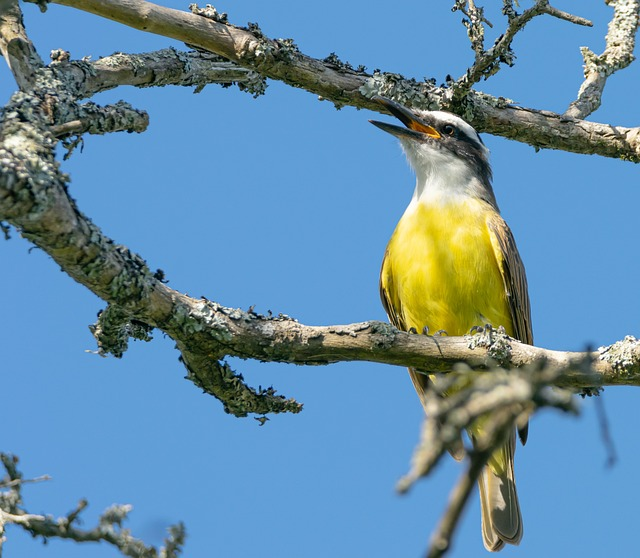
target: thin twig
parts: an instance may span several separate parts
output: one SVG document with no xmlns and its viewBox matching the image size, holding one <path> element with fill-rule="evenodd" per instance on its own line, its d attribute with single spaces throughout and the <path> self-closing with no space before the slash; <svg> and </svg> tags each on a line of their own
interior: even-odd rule
<svg viewBox="0 0 640 558">
<path fill-rule="evenodd" d="M 601 437 L 603 444 L 604 444 L 607 456 L 605 467 L 610 468 L 616 464 L 618 458 L 616 448 L 611 433 L 608 418 L 601 395 L 596 397 L 594 402 L 599 424 Z"/>
<path fill-rule="evenodd" d="M 467 95 L 473 85 L 482 79 L 486 79 L 498 71 L 502 62 L 510 66 L 515 62 L 515 55 L 511 49 L 511 45 L 517 33 L 523 30 L 526 25 L 535 17 L 546 14 L 580 25 L 593 26 L 592 22 L 584 18 L 570 14 L 550 6 L 548 0 L 536 0 L 534 6 L 517 15 L 511 4 L 505 5 L 505 12 L 508 17 L 507 28 L 490 49 L 486 51 L 479 50 L 480 38 L 484 36 L 484 29 L 480 30 L 483 21 L 477 16 L 467 25 L 472 45 L 476 53 L 476 60 L 463 76 L 456 81 L 453 91 L 453 99 L 461 99 Z M 476 7 L 476 11 L 481 9 Z"/>
<path fill-rule="evenodd" d="M 479 477 L 491 454 L 487 452 L 474 452 L 469 461 L 468 468 L 461 476 L 451 493 L 448 505 L 438 524 L 431 538 L 426 558 L 438 558 L 446 553 L 449 548 L 461 515 L 475 487 Z"/>
<path fill-rule="evenodd" d="M 52 477 L 48 475 L 44 475 L 31 479 L 14 479 L 0 482 L 0 489 L 7 488 L 15 487 L 21 485 L 33 483 L 37 483 L 51 480 Z"/>
<path fill-rule="evenodd" d="M 593 26 L 593 22 L 591 20 L 578 16 L 569 13 L 562 10 L 556 8 L 552 6 L 547 3 L 545 8 L 545 12 L 549 15 L 569 22 L 577 25 L 591 27 Z"/>
<path fill-rule="evenodd" d="M 485 23 L 490 27 L 494 26 L 484 16 L 484 8 L 476 6 L 474 0 L 457 0 L 452 11 L 460 11 L 469 19 L 463 19 L 462 23 L 465 25 L 472 48 L 476 54 L 476 59 L 484 53 L 484 25 Z"/>
<path fill-rule="evenodd" d="M 509 411 L 503 409 L 499 417 L 494 414 L 492 418 L 494 427 L 487 435 L 482 448 L 474 448 L 469 455 L 469 463 L 468 467 L 452 490 L 447 507 L 432 535 L 427 554 L 427 558 L 440 558 L 448 551 L 464 510 L 483 470 L 496 447 L 503 442 L 506 435 L 513 426 L 515 418 Z"/>
</svg>

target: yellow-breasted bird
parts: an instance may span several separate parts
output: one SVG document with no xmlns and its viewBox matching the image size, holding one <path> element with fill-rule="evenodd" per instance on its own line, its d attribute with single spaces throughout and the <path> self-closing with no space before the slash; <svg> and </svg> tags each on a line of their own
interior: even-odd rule
<svg viewBox="0 0 640 558">
<path fill-rule="evenodd" d="M 398 138 L 417 177 L 415 191 L 388 244 L 381 270 L 380 287 L 382 302 L 391 322 L 402 331 L 444 330 L 450 336 L 466 335 L 475 326 L 503 326 L 509 335 L 528 344 L 533 342 L 526 276 L 512 233 L 500 215 L 491 184 L 492 174 L 488 159 L 489 152 L 476 131 L 462 119 L 447 112 L 410 110 L 386 98 L 376 97 L 377 101 L 402 122 L 405 127 L 374 121 L 374 125 Z M 489 551 L 499 551 L 506 543 L 519 544 L 524 530 L 516 490 L 513 465 L 516 425 L 503 446 L 494 452 L 479 479 L 483 542 Z M 424 406 L 432 376 L 409 369 L 413 384 Z M 470 440 L 482 433 L 482 419 L 469 428 Z M 526 425 L 519 430 L 522 442 L 526 443 L 527 429 Z"/>
</svg>

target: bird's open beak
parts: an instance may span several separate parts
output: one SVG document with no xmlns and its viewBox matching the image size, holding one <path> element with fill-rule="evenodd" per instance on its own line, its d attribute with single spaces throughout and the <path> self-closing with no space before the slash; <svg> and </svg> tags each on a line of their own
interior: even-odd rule
<svg viewBox="0 0 640 558">
<path fill-rule="evenodd" d="M 370 120 L 370 122 L 379 128 L 399 138 L 407 138 L 423 140 L 425 135 L 433 139 L 438 139 L 442 136 L 436 129 L 422 121 L 417 115 L 403 106 L 387 98 L 376 96 L 371 98 L 385 107 L 391 114 L 399 119 L 406 127 L 406 128 L 378 121 Z"/>
</svg>

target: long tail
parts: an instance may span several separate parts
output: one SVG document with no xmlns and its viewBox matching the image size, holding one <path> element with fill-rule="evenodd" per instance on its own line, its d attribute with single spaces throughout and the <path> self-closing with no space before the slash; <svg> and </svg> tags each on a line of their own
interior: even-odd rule
<svg viewBox="0 0 640 558">
<path fill-rule="evenodd" d="M 506 444 L 495 452 L 484 469 L 479 479 L 483 540 L 485 548 L 490 551 L 497 551 L 503 548 L 506 543 L 515 545 L 519 544 L 523 534 L 522 519 L 516 489 L 514 473 L 515 429 Z"/>
</svg>

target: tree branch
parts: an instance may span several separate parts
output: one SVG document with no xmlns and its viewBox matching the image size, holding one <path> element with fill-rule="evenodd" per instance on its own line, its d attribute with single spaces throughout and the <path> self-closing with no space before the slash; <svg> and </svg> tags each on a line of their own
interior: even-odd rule
<svg viewBox="0 0 640 558">
<path fill-rule="evenodd" d="M 640 162 L 640 129 L 607 125 L 572 119 L 558 114 L 515 106 L 508 101 L 470 90 L 463 104 L 452 96 L 450 88 L 436 86 L 428 82 L 419 83 L 396 74 L 380 73 L 368 74 L 362 70 L 354 70 L 346 64 L 336 64 L 335 57 L 322 61 L 302 54 L 290 39 L 273 40 L 264 36 L 255 25 L 249 29 L 234 26 L 219 18 L 206 17 L 163 7 L 141 0 L 53 0 L 57 3 L 86 11 L 144 31 L 169 37 L 217 54 L 268 77 L 307 90 L 333 102 L 338 106 L 348 105 L 380 112 L 382 108 L 370 99 L 376 95 L 386 96 L 406 105 L 424 109 L 443 108 L 460 114 L 478 130 L 526 143 L 538 148 L 549 148 L 588 154 L 595 154 Z"/>
<path fill-rule="evenodd" d="M 74 114 L 76 118 L 62 124 L 51 126 L 50 131 L 57 137 L 62 137 L 70 135 L 79 135 L 84 133 L 97 134 L 103 134 L 122 131 L 140 133 L 147 129 L 149 122 L 149 115 L 144 111 L 135 109 L 128 103 L 121 101 L 115 104 L 101 107 L 93 103 L 87 103 L 78 106 Z"/>
<path fill-rule="evenodd" d="M 533 6 L 519 15 L 513 10 L 506 10 L 508 17 L 508 24 L 504 33 L 500 35 L 488 52 L 484 50 L 484 20 L 483 8 L 477 7 L 474 2 L 463 0 L 458 0 L 453 9 L 463 11 L 470 21 L 464 20 L 473 49 L 477 55 L 472 67 L 455 83 L 453 95 L 456 99 L 461 99 L 470 92 L 471 87 L 482 79 L 487 79 L 498 71 L 501 62 L 510 66 L 514 65 L 515 55 L 511 49 L 512 43 L 517 33 L 523 30 L 527 23 L 536 17 L 542 15 L 550 15 L 579 25 L 592 26 L 592 22 L 583 18 L 563 12 L 549 5 L 548 0 L 537 0 Z M 468 9 L 464 7 L 468 3 Z"/>
<path fill-rule="evenodd" d="M 0 0 L 0 50 L 14 76 L 20 90 L 27 91 L 35 84 L 35 73 L 44 65 L 31 42 L 27 37 L 22 20 L 22 14 L 18 4 L 18 0 Z"/>
<path fill-rule="evenodd" d="M 614 6 L 614 15 L 609 25 L 606 37 L 606 47 L 603 53 L 598 56 L 585 46 L 580 49 L 584 60 L 584 71 L 585 79 L 579 90 L 577 99 L 571 103 L 564 115 L 573 118 L 584 118 L 588 116 L 600 107 L 602 96 L 607 79 L 615 72 L 628 66 L 634 59 L 635 37 L 638 27 L 640 16 L 640 2 L 636 0 L 608 0 L 608 4 Z"/>
<path fill-rule="evenodd" d="M 87 98 L 97 93 L 124 85 L 147 87 L 172 85 L 185 86 L 195 86 L 198 93 L 206 85 L 216 83 L 226 86 L 236 83 L 242 89 L 256 96 L 263 94 L 266 87 L 265 80 L 259 74 L 212 53 L 199 51 L 181 52 L 173 48 L 168 48 L 153 52 L 138 54 L 117 53 L 95 61 L 85 60 L 69 60 L 69 55 L 49 65 L 49 70 L 59 79 L 79 98 Z"/>
<path fill-rule="evenodd" d="M 22 528 L 35 537 L 41 536 L 45 541 L 52 538 L 71 540 L 79 543 L 90 542 L 104 542 L 117 548 L 123 555 L 135 558 L 156 558 L 160 556 L 167 558 L 177 558 L 181 553 L 186 534 L 184 526 L 182 523 L 168 527 L 169 535 L 164 542 L 164 547 L 159 549 L 146 545 L 140 540 L 133 537 L 128 530 L 121 527 L 132 509 L 131 505 L 113 505 L 102 513 L 94 529 L 82 529 L 77 526 L 80 514 L 88 505 L 86 500 L 80 500 L 76 508 L 66 515 L 56 519 L 48 515 L 32 514 L 23 510 L 21 488 L 25 481 L 17 468 L 18 459 L 14 456 L 2 453 L 0 458 L 7 474 L 0 488 L 8 487 L 8 490 L 0 490 L 0 556 L 2 553 L 5 525 L 12 524 Z"/>
</svg>

